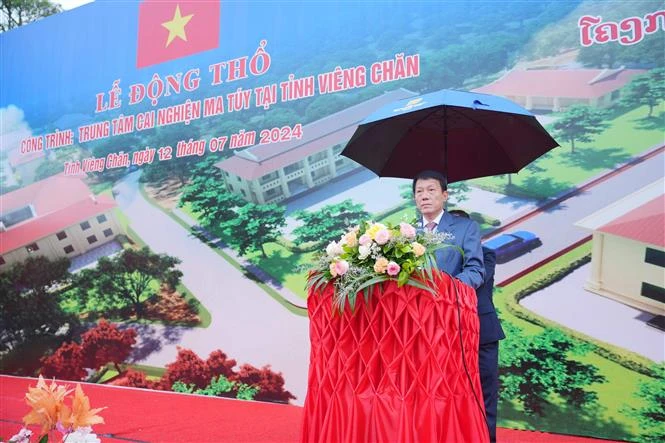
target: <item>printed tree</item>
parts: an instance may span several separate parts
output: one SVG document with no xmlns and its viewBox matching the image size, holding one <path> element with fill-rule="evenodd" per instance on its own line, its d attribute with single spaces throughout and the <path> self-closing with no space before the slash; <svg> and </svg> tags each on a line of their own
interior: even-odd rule
<svg viewBox="0 0 665 443">
<path fill-rule="evenodd" d="M 233 369 L 237 363 L 235 359 L 229 359 L 227 355 L 220 350 L 218 350 L 211 352 L 206 362 L 207 365 L 212 377 L 222 375 L 227 378 L 232 377 L 234 373 Z"/>
<path fill-rule="evenodd" d="M 161 381 L 164 389 L 171 389 L 174 383 L 179 382 L 189 385 L 193 385 L 198 388 L 201 389 L 207 386 L 212 378 L 206 361 L 202 359 L 192 350 L 178 347 L 178 353 L 175 361 L 166 365 L 166 370 L 162 377 Z"/>
<path fill-rule="evenodd" d="M 166 370 L 160 382 L 163 389 L 173 389 L 174 384 L 179 383 L 183 385 L 192 391 L 196 388 L 203 389 L 211 383 L 216 377 L 218 381 L 220 376 L 227 380 L 236 379 L 236 374 L 233 369 L 236 365 L 236 360 L 228 358 L 226 354 L 220 350 L 212 351 L 207 360 L 203 360 L 193 350 L 178 347 L 178 354 L 175 361 L 166 366 Z"/>
<path fill-rule="evenodd" d="M 462 181 L 460 182 L 456 182 L 448 185 L 449 201 L 456 206 L 458 206 L 465 201 L 469 200 L 468 193 L 470 192 L 470 188 L 466 181 Z"/>
<path fill-rule="evenodd" d="M 74 342 L 63 343 L 53 354 L 42 358 L 42 375 L 49 377 L 53 377 L 71 380 L 81 380 L 87 375 L 86 367 L 97 371 L 108 363 L 113 363 L 117 370 L 121 372 L 119 365 L 127 359 L 136 340 L 136 330 L 131 328 L 120 331 L 115 324 L 101 320 L 98 324 L 81 335 L 81 344 Z"/>
<path fill-rule="evenodd" d="M 605 112 L 586 105 L 571 105 L 561 117 L 552 125 L 556 136 L 571 143 L 571 153 L 575 153 L 575 141 L 584 142 L 589 142 L 593 140 L 593 135 L 603 132 L 607 125 Z"/>
<path fill-rule="evenodd" d="M 36 337 L 49 337 L 65 325 L 71 327 L 78 324 L 77 318 L 64 312 L 59 304 L 59 296 L 53 289 L 69 282 L 70 276 L 68 269 L 70 264 L 69 260 L 65 258 L 52 261 L 42 256 L 37 257 L 30 257 L 22 263 L 15 264 L 8 270 L 0 275 L 0 310 L 3 314 L 0 318 L 0 328 L 3 332 L 0 342 L 0 350 L 5 351 L 13 348 Z"/>
<path fill-rule="evenodd" d="M 32 22 L 44 17 L 52 15 L 62 11 L 62 7 L 57 3 L 46 0 L 2 0 L 0 8 L 2 18 L 0 21 L 0 31 L 4 32 L 9 30 Z"/>
<path fill-rule="evenodd" d="M 655 107 L 665 99 L 665 68 L 652 69 L 647 73 L 634 77 L 630 83 L 623 89 L 622 103 L 633 107 L 641 105 L 645 105 L 649 106 L 648 118 L 652 117 L 654 107 Z"/>
<path fill-rule="evenodd" d="M 220 170 L 214 166 L 211 161 L 207 160 L 200 164 L 195 169 L 192 180 L 184 187 L 179 203 L 181 207 L 188 203 L 193 211 L 198 215 L 200 224 L 207 227 L 216 226 L 223 222 L 230 220 L 236 217 L 235 209 L 242 206 L 246 203 L 241 197 L 228 191 Z"/>
<path fill-rule="evenodd" d="M 352 200 L 348 199 L 339 203 L 324 206 L 318 210 L 314 211 L 309 211 L 301 210 L 292 215 L 304 224 L 294 229 L 293 233 L 298 243 L 316 242 L 325 244 L 337 239 L 344 233 L 354 226 L 358 225 L 361 221 L 369 218 L 369 213 L 365 211 L 363 204 L 355 203 Z"/>
<path fill-rule="evenodd" d="M 79 299 L 86 302 L 91 298 L 103 306 L 120 309 L 131 306 L 139 319 L 143 316 L 143 303 L 152 293 L 151 288 L 159 284 L 165 284 L 174 289 L 180 281 L 182 274 L 176 267 L 180 260 L 164 254 L 155 254 L 145 247 L 141 250 L 127 249 L 113 258 L 103 257 L 99 260 L 95 269 L 81 271 L 76 278 L 75 285 Z"/>
<path fill-rule="evenodd" d="M 117 325 L 102 320 L 95 326 L 81 335 L 82 343 L 81 348 L 84 367 L 97 370 L 109 363 L 113 363 L 117 371 L 121 372 L 119 365 L 125 362 L 129 356 L 136 341 L 137 332 L 134 328 L 130 328 L 123 330 L 118 329 Z"/>
<path fill-rule="evenodd" d="M 259 369 L 249 364 L 245 364 L 240 367 L 237 376 L 233 379 L 247 385 L 259 388 L 259 390 L 255 397 L 256 400 L 263 401 L 272 401 L 288 403 L 289 399 L 295 399 L 296 397 L 284 388 L 285 381 L 281 373 L 276 373 L 271 370 L 269 364 Z"/>
<path fill-rule="evenodd" d="M 178 141 L 198 140 L 201 136 L 201 131 L 195 123 L 188 125 L 175 125 L 158 127 L 148 138 L 147 144 L 156 149 L 166 146 L 170 146 L 172 150 L 170 159 L 160 159 L 156 152 L 154 162 L 143 166 L 143 173 L 140 180 L 151 183 L 161 183 L 165 180 L 173 179 L 177 179 L 181 187 L 185 185 L 188 178 L 192 176 L 194 166 L 200 161 L 200 157 L 196 155 L 176 157 Z"/>
<path fill-rule="evenodd" d="M 637 440 L 642 443 L 656 443 L 665 441 L 665 390 L 662 389 L 665 384 L 665 362 L 654 366 L 653 370 L 655 377 L 640 382 L 638 386 L 638 391 L 636 394 L 643 402 L 642 406 L 638 409 L 632 408 L 628 410 L 628 414 L 635 418 L 639 424 L 640 433 Z"/>
<path fill-rule="evenodd" d="M 261 252 L 263 257 L 268 258 L 263 245 L 268 242 L 275 241 L 281 234 L 281 228 L 285 226 L 285 207 L 274 204 L 262 205 L 252 203 L 248 203 L 243 206 L 238 208 L 236 212 L 236 218 L 220 223 L 220 228 L 224 231 L 228 243 L 237 248 L 241 254 L 245 254 L 249 250 L 257 250 Z"/>
<path fill-rule="evenodd" d="M 507 401 L 517 400 L 528 414 L 543 416 L 545 406 L 551 404 L 553 394 L 562 397 L 567 404 L 577 407 L 583 407 L 596 402 L 596 393 L 585 389 L 591 384 L 604 382 L 605 378 L 599 374 L 596 367 L 576 361 L 571 355 L 581 355 L 587 351 L 585 346 L 571 340 L 559 330 L 547 329 L 538 335 L 525 337 L 519 328 L 507 323 L 504 327 L 509 338 L 502 346 L 500 361 L 501 397 Z"/>
<path fill-rule="evenodd" d="M 42 358 L 42 363 L 41 374 L 45 377 L 53 377 L 61 379 L 81 381 L 87 373 L 84 367 L 82 347 L 77 343 L 71 341 L 60 346 L 52 355 Z"/>
</svg>

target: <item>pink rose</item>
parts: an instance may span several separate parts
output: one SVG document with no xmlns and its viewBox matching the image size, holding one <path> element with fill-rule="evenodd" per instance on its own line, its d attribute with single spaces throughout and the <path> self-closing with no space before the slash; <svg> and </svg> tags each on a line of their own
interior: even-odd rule
<svg viewBox="0 0 665 443">
<path fill-rule="evenodd" d="M 359 244 L 364 246 L 365 245 L 369 244 L 372 240 L 370 236 L 368 234 L 364 234 L 360 236 L 359 240 Z"/>
<path fill-rule="evenodd" d="M 376 233 L 375 238 L 376 243 L 380 245 L 384 245 L 389 241 L 390 237 L 390 232 L 386 229 L 381 229 Z"/>
<path fill-rule="evenodd" d="M 400 273 L 401 267 L 396 263 L 392 261 L 388 263 L 387 270 L 387 274 L 391 276 L 395 276 Z"/>
<path fill-rule="evenodd" d="M 336 275 L 341 276 L 345 274 L 348 271 L 349 267 L 349 263 L 344 260 L 340 260 L 334 263 L 334 264 Z"/>
<path fill-rule="evenodd" d="M 400 222 L 400 233 L 405 237 L 409 239 L 412 239 L 416 237 L 416 231 L 415 227 L 407 223 L 402 222 L 401 224 Z"/>
</svg>

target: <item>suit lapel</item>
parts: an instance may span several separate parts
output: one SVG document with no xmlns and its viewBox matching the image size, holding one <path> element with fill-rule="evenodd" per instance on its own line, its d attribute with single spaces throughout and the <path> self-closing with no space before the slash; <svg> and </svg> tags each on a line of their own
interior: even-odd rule
<svg viewBox="0 0 665 443">
<path fill-rule="evenodd" d="M 439 232 L 450 232 L 452 231 L 452 227 L 454 223 L 454 216 L 450 215 L 447 211 L 444 211 L 439 224 L 438 223 L 437 230 Z"/>
</svg>

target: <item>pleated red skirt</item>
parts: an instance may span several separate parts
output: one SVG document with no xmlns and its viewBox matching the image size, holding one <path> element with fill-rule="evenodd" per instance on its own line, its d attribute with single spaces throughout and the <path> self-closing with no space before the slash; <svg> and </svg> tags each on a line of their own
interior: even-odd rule
<svg viewBox="0 0 665 443">
<path fill-rule="evenodd" d="M 439 297 L 411 285 L 398 288 L 395 282 L 384 283 L 380 291 L 376 290 L 367 305 L 360 297 L 354 313 L 348 306 L 342 314 L 332 308 L 333 287 L 329 284 L 322 293 L 310 293 L 308 299 L 311 348 L 307 395 L 305 403 L 302 442 L 468 442 L 477 443 L 489 440 L 484 414 L 478 367 L 479 322 L 477 313 L 475 291 L 471 288 L 442 274 L 437 281 Z M 461 331 L 455 294 L 454 283 L 459 297 Z"/>
</svg>

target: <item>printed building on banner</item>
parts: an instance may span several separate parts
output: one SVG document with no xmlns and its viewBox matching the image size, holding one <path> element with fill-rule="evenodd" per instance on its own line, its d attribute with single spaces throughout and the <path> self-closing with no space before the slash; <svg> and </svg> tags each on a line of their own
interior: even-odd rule
<svg viewBox="0 0 665 443">
<path fill-rule="evenodd" d="M 615 69 L 518 69 L 510 71 L 500 79 L 474 90 L 474 92 L 499 95 L 503 96 L 519 104 L 529 110 L 560 112 L 572 105 L 583 104 L 598 107 L 607 107 L 618 100 L 620 96 L 620 89 L 630 82 L 633 77 L 646 72 L 645 70 L 620 68 Z"/>
<path fill-rule="evenodd" d="M 0 196 L 0 207 L 3 211 L 0 215 L 0 273 L 8 270 L 12 264 L 24 261 L 31 256 L 43 255 L 52 260 L 62 257 L 72 258 L 83 255 L 100 246 L 111 242 L 120 234 L 125 234 L 112 213 L 117 203 L 109 196 L 101 195 L 95 196 L 80 177 L 67 177 L 60 174 L 32 184 L 28 186 Z"/>
<path fill-rule="evenodd" d="M 663 228 L 665 224 L 665 179 L 660 179 L 654 183 L 577 222 L 576 225 L 593 231 L 593 246 L 591 268 L 591 273 L 584 288 L 593 292 L 657 315 L 665 315 L 665 232 Z"/>
<path fill-rule="evenodd" d="M 302 139 L 285 142 L 255 146 L 235 153 L 235 155 L 216 164 L 222 171 L 228 190 L 251 202 L 262 204 L 279 202 L 305 192 L 326 182 L 355 170 L 361 166 L 339 154 L 359 124 L 365 117 L 381 107 L 394 101 L 412 97 L 418 94 L 404 89 L 397 89 L 353 106 L 304 126 Z"/>
</svg>

